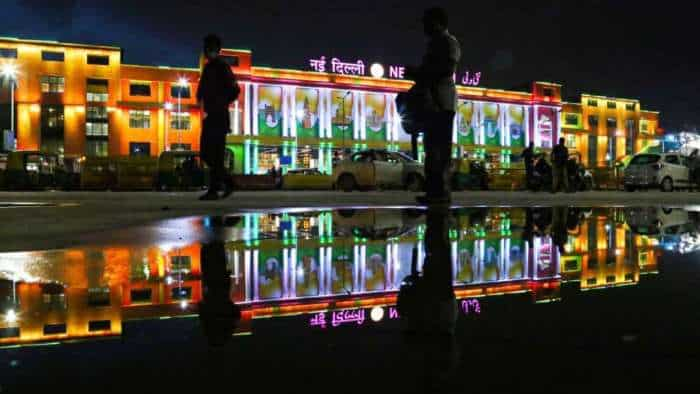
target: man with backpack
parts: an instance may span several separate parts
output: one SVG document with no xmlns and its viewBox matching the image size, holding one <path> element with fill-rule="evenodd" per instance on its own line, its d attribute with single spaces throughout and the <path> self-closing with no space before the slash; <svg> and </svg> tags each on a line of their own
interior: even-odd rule
<svg viewBox="0 0 700 394">
<path fill-rule="evenodd" d="M 556 193 L 563 184 L 565 192 L 569 192 L 569 186 L 567 168 L 568 156 L 568 150 L 565 144 L 565 138 L 560 138 L 558 144 L 553 149 L 551 155 L 553 180 L 552 181 L 552 193 Z"/>
</svg>

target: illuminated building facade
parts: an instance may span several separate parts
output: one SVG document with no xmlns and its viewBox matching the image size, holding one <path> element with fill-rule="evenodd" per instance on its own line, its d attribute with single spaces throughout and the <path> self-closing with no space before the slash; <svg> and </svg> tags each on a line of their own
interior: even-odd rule
<svg viewBox="0 0 700 394">
<path fill-rule="evenodd" d="M 16 131 L 18 149 L 40 149 L 72 156 L 139 155 L 156 156 L 165 150 L 179 148 L 198 150 L 201 115 L 195 99 L 199 69 L 122 64 L 121 48 L 113 47 L 0 38 L 0 63 L 13 63 L 19 71 L 16 95 L 17 110 Z M 252 66 L 251 51 L 224 49 L 223 54 L 239 78 L 242 90 L 241 97 L 231 108 L 231 133 L 227 140 L 236 173 L 262 174 L 274 167 L 285 169 L 311 167 L 330 173 L 333 160 L 343 152 L 368 148 L 410 151 L 410 137 L 402 130 L 394 102 L 396 93 L 408 89 L 412 82 L 399 79 L 403 73 L 388 73 L 393 79 L 312 71 L 301 71 Z M 571 147 L 582 153 L 584 162 L 597 165 L 621 153 L 634 152 L 645 146 L 658 133 L 658 113 L 642 111 L 638 101 L 600 98 L 584 95 L 580 104 L 561 103 L 561 85 L 535 81 L 528 91 L 508 91 L 476 87 L 471 79 L 458 86 L 459 101 L 453 136 L 453 153 L 455 157 L 473 156 L 490 158 L 495 165 L 508 165 L 512 155 L 517 154 L 532 140 L 538 148 L 549 149 L 562 134 Z M 8 88 L 0 90 L 0 121 L 5 129 L 9 125 Z"/>
<path fill-rule="evenodd" d="M 313 314 L 348 308 L 392 307 L 401 283 L 409 274 L 414 248 L 420 266 L 424 258 L 425 217 L 408 218 L 401 210 L 366 210 L 350 215 L 332 211 L 313 211 L 293 213 L 244 213 L 231 230 L 231 239 L 225 243 L 227 269 L 230 273 L 230 299 L 241 307 L 243 315 L 239 330 L 250 330 L 250 319 L 302 313 Z M 195 316 L 203 294 L 201 248 L 200 242 L 185 239 L 181 244 L 162 242 L 149 246 L 116 245 L 103 247 L 86 247 L 40 252 L 0 253 L 0 309 L 0 344 L 10 344 L 120 335 L 125 321 L 173 316 Z M 455 224 L 449 232 L 454 286 L 456 298 L 470 302 L 502 294 L 529 294 L 533 303 L 559 301 L 561 283 L 578 283 L 581 291 L 640 284 L 640 275 L 658 273 L 659 244 L 656 238 L 633 233 L 625 223 L 623 208 L 597 208 L 574 228 L 569 228 L 563 253 L 559 252 L 548 234 L 533 234 L 531 243 L 527 243 L 528 211 L 518 208 L 473 208 L 454 211 Z M 7 321 L 7 310 L 16 310 L 16 321 Z M 195 222 L 189 224 L 203 228 L 209 225 Z"/>
</svg>

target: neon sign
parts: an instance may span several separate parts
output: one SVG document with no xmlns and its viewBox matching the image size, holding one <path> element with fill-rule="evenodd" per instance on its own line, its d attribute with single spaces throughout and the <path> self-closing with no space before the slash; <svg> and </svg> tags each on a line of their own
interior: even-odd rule
<svg viewBox="0 0 700 394">
<path fill-rule="evenodd" d="M 355 325 L 360 326 L 365 324 L 368 320 L 366 319 L 367 311 L 362 308 L 357 308 L 330 312 L 330 323 L 328 320 L 328 312 L 320 312 L 313 314 L 309 322 L 309 327 L 319 327 L 324 329 L 329 326 L 336 327 L 343 325 Z M 395 306 L 388 307 L 388 314 L 383 313 L 383 307 L 375 306 L 369 312 L 373 322 L 379 322 L 387 315 L 389 320 L 395 320 L 400 318 L 399 312 Z M 459 305 L 459 309 L 466 315 L 481 315 L 481 306 L 478 299 L 463 299 Z M 378 309 L 382 309 L 381 313 L 377 313 Z"/>
<path fill-rule="evenodd" d="M 381 63 L 373 63 L 368 67 L 366 67 L 366 62 L 362 60 L 357 60 L 354 62 L 345 62 L 335 57 L 331 58 L 329 66 L 326 56 L 321 56 L 320 58 L 314 59 L 309 59 L 309 65 L 312 70 L 319 72 L 329 72 L 344 75 L 351 75 L 362 76 L 369 75 L 376 78 L 381 78 L 385 76 L 385 69 L 388 69 L 388 78 L 393 79 L 405 79 L 406 68 L 404 66 L 390 65 L 385 68 Z M 458 81 L 457 74 L 453 75 L 453 79 L 465 86 L 477 86 L 481 83 L 482 72 L 476 72 L 472 73 L 468 69 Z"/>
</svg>

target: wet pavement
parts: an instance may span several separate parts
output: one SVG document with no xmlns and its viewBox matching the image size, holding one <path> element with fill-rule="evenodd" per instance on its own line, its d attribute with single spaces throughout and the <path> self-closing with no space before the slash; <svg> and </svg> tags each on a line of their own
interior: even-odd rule
<svg viewBox="0 0 700 394">
<path fill-rule="evenodd" d="M 73 391 L 142 391 L 149 388 L 174 392 L 211 389 L 299 392 L 522 392 L 659 391 L 696 384 L 691 371 L 699 359 L 700 216 L 693 206 L 494 206 L 374 208 L 310 209 L 305 208 L 251 209 L 217 215 L 193 215 L 77 235 L 68 243 L 49 248 L 34 247 L 0 254 L 0 385 L 3 392 L 27 392 L 56 387 Z"/>
</svg>

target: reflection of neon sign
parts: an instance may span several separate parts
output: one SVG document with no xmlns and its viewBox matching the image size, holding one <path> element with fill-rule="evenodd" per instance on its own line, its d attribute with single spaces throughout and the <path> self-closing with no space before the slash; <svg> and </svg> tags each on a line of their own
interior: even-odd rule
<svg viewBox="0 0 700 394">
<path fill-rule="evenodd" d="M 367 312 L 364 308 L 356 308 L 330 312 L 330 325 L 328 321 L 327 312 L 320 312 L 313 314 L 309 322 L 309 327 L 316 327 L 325 328 L 329 325 L 336 327 L 347 324 L 362 325 L 369 321 L 365 319 Z M 474 314 L 481 315 L 481 306 L 478 299 L 463 299 L 460 304 L 460 310 L 467 315 Z M 399 312 L 395 306 L 388 307 L 388 314 L 383 313 L 377 313 L 377 308 L 382 309 L 382 307 L 376 306 L 369 312 L 372 317 L 371 321 L 378 322 L 388 315 L 388 320 L 395 320 L 400 318 Z"/>
</svg>

